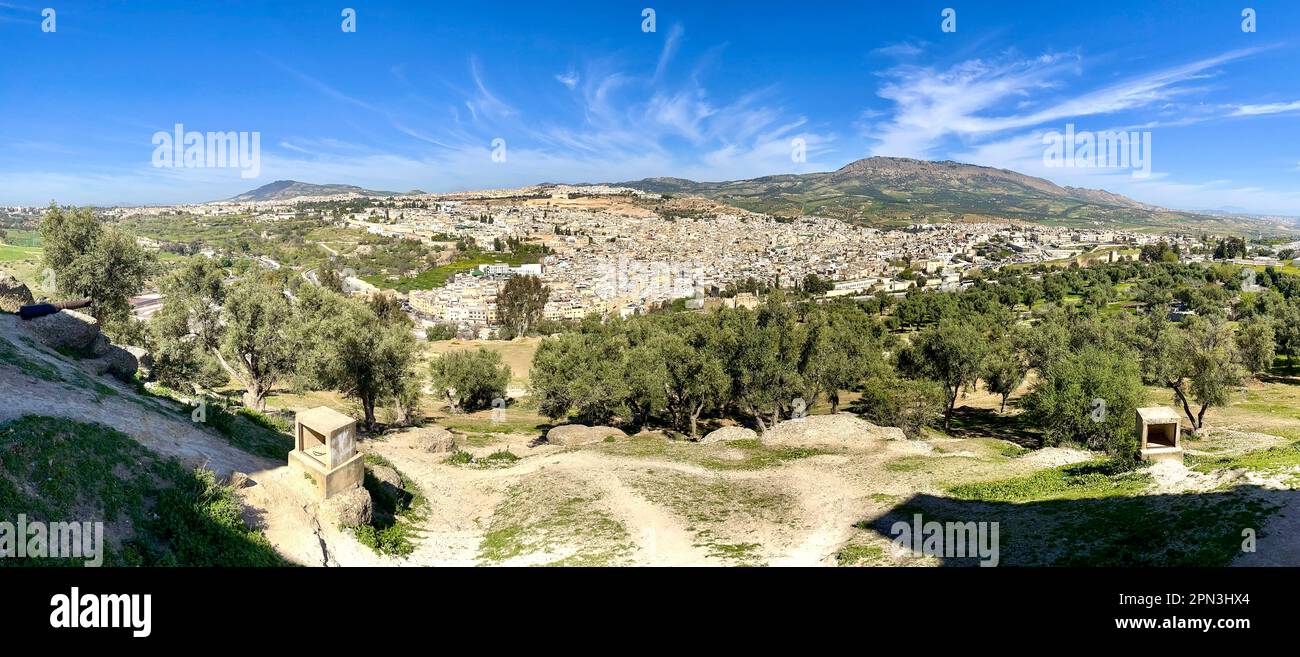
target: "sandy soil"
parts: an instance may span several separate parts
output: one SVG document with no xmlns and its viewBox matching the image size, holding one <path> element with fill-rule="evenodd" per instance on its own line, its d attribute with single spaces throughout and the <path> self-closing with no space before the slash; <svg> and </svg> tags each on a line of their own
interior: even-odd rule
<svg viewBox="0 0 1300 657">
<path fill-rule="evenodd" d="M 1046 467 L 1039 459 L 1014 460 L 997 455 L 997 441 L 964 441 L 967 450 L 938 455 L 927 441 L 881 440 L 862 448 L 801 458 L 758 469 L 728 469 L 725 464 L 745 459 L 744 451 L 724 444 L 704 445 L 655 439 L 560 448 L 543 444 L 530 447 L 530 436 L 499 436 L 501 442 L 473 451 L 480 455 L 506 447 L 522 458 L 510 467 L 488 468 L 444 463 L 446 456 L 426 453 L 413 443 L 410 434 L 392 434 L 383 441 L 370 441 L 365 448 L 381 455 L 418 483 L 434 508 L 424 524 L 421 545 L 408 561 L 424 565 L 457 565 L 480 563 L 479 547 L 510 488 L 537 479 L 567 482 L 598 498 L 597 507 L 624 528 L 634 547 L 623 563 L 634 565 L 730 565 L 735 563 L 802 566 L 834 565 L 836 552 L 856 534 L 853 524 L 888 509 L 891 501 L 919 492 L 940 492 L 941 482 L 993 475 L 1009 476 Z M 527 565 L 560 561 L 582 545 L 510 559 L 503 565 Z M 926 472 L 893 472 L 886 463 L 917 458 L 933 459 L 934 467 Z M 1091 458 L 1085 451 L 1065 456 L 1066 449 L 1054 461 L 1074 462 Z M 725 548 L 748 545 L 743 560 L 725 553 Z"/>
</svg>

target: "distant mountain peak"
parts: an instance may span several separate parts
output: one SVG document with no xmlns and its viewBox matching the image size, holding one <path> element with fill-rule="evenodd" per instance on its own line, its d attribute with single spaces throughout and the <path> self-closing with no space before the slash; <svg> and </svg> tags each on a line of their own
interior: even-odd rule
<svg viewBox="0 0 1300 657">
<path fill-rule="evenodd" d="M 290 180 L 277 180 L 229 199 L 233 202 L 251 202 L 288 200 L 293 198 L 313 196 L 339 196 L 352 194 L 383 197 L 403 195 L 399 192 L 369 190 L 354 185 L 336 184 L 316 184 Z M 420 190 L 413 190 L 405 194 L 420 194 Z"/>
<path fill-rule="evenodd" d="M 1212 219 L 1204 214 L 1166 209 L 1103 190 L 1061 186 L 1051 181 L 1010 170 L 945 160 L 931 161 L 910 158 L 873 156 L 852 161 L 834 171 L 766 176 L 752 179 L 717 182 L 696 182 L 679 178 L 659 177 L 612 184 L 654 193 L 696 195 L 746 210 L 787 217 L 808 214 L 837 218 L 857 224 L 880 227 L 898 227 L 915 223 L 978 221 L 1022 221 L 1067 226 L 1124 228 L 1142 226 L 1176 231 Z"/>
</svg>

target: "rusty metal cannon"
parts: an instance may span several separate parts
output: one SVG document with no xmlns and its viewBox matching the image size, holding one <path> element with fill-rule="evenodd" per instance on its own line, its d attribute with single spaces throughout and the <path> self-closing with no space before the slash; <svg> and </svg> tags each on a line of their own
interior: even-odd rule
<svg viewBox="0 0 1300 657">
<path fill-rule="evenodd" d="M 68 309 L 70 310 L 83 308 L 91 305 L 92 300 L 88 298 L 84 299 L 56 302 L 52 302 L 24 305 L 20 307 L 18 313 L 21 318 L 25 320 L 29 320 L 53 314 L 61 310 Z"/>
</svg>

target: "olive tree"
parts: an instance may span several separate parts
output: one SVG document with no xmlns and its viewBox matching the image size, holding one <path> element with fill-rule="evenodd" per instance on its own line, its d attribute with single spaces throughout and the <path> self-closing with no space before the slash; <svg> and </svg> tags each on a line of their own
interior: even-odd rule
<svg viewBox="0 0 1300 657">
<path fill-rule="evenodd" d="M 495 398 L 504 398 L 511 373 L 510 366 L 503 364 L 500 353 L 481 347 L 471 351 L 457 351 L 444 354 L 432 360 L 430 371 L 434 390 L 444 395 L 451 408 L 463 411 L 472 411 L 488 407 Z"/>
<path fill-rule="evenodd" d="M 43 216 L 40 227 L 43 243 L 43 263 L 53 273 L 57 293 L 91 299 L 90 313 L 104 325 L 105 330 L 113 334 L 119 326 L 130 319 L 129 298 L 144 289 L 144 283 L 157 267 L 156 257 L 138 245 L 134 238 L 114 228 L 103 225 L 94 215 L 90 208 L 61 208 L 52 203 Z"/>
</svg>

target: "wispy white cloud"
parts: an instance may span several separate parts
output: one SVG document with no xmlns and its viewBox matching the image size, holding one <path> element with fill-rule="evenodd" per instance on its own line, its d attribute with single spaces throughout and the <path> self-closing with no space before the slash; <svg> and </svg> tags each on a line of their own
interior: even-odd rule
<svg viewBox="0 0 1300 657">
<path fill-rule="evenodd" d="M 925 42 L 902 42 L 889 45 L 871 50 L 872 54 L 901 59 L 913 57 L 921 55 L 929 44 Z"/>
<path fill-rule="evenodd" d="M 574 90 L 580 80 L 579 74 L 575 71 L 571 69 L 565 73 L 554 75 L 555 79 L 570 90 Z"/>
<path fill-rule="evenodd" d="M 670 29 L 668 34 L 665 39 L 664 44 L 653 77 L 654 82 L 660 80 L 666 71 L 672 60 L 675 56 L 684 33 L 684 28 L 679 24 L 674 24 Z"/>
<path fill-rule="evenodd" d="M 1139 109 L 1159 109 L 1173 99 L 1200 89 L 1188 83 L 1213 77 L 1215 67 L 1253 55 L 1261 49 L 1240 49 L 1134 77 L 1084 93 L 1061 95 L 1061 91 L 1071 87 L 1080 72 L 1081 56 L 1050 53 L 1032 59 L 968 60 L 944 69 L 903 64 L 886 71 L 879 95 L 894 104 L 891 120 L 868 129 L 867 136 L 877 141 L 875 154 L 927 158 L 934 150 L 947 147 L 946 138 L 976 140 L 1013 130 L 1030 128 L 1068 119 L 1109 115 Z"/>
<path fill-rule="evenodd" d="M 678 62 L 684 31 L 677 25 L 669 30 L 653 69 L 630 67 L 610 57 L 581 62 L 555 78 L 564 88 L 550 87 L 561 96 L 540 101 L 532 88 L 492 83 L 492 68 L 474 56 L 468 57 L 465 86 L 448 85 L 438 97 L 413 96 L 412 72 L 399 64 L 389 70 L 400 93 L 392 97 L 354 91 L 277 61 L 272 62 L 293 81 L 321 95 L 324 101 L 361 109 L 382 120 L 376 123 L 359 118 L 351 128 L 381 133 L 352 141 L 336 135 L 289 135 L 263 143 L 260 178 L 249 181 L 230 170 L 193 169 L 155 170 L 146 165 L 89 175 L 79 187 L 82 203 L 205 201 L 230 197 L 258 184 L 278 179 L 349 183 L 373 188 L 447 190 L 521 186 L 541 182 L 606 182 L 672 174 L 703 180 L 734 179 L 794 171 L 814 171 L 837 167 L 843 162 L 829 160 L 835 151 L 833 132 L 816 129 L 806 116 L 782 108 L 776 88 L 760 88 L 718 95 L 708 84 L 713 60 L 721 55 L 722 47 L 709 49 L 693 61 Z M 56 172 L 35 172 L 0 182 L 0 196 L 23 189 L 22 198 L 67 191 L 71 179 Z M 506 161 L 492 161 L 490 144 L 497 137 L 507 140 Z M 807 161 L 791 161 L 797 138 Z M 672 76 L 665 72 L 679 66 L 690 73 Z M 431 118 L 429 108 L 441 111 Z"/>
<path fill-rule="evenodd" d="M 271 63 L 282 70 L 301 83 L 330 98 L 340 102 L 383 114 L 386 111 L 371 103 L 344 92 L 335 87 L 330 85 L 319 79 L 302 72 L 276 59 L 268 58 Z"/>
<path fill-rule="evenodd" d="M 1300 111 L 1300 101 L 1285 103 L 1249 104 L 1238 105 L 1231 113 L 1234 116 L 1252 116 L 1265 115 L 1289 112 Z"/>
</svg>

